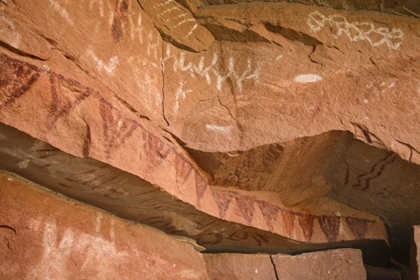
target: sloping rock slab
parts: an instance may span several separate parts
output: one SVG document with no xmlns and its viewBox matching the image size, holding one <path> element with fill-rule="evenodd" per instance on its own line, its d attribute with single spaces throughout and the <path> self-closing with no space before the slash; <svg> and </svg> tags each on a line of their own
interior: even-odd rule
<svg viewBox="0 0 420 280">
<path fill-rule="evenodd" d="M 251 201 L 253 206 L 260 205 L 261 208 L 255 208 L 256 213 L 267 213 L 252 220 L 261 228 L 244 225 L 241 218 L 235 223 L 212 216 L 170 195 L 166 192 L 133 175 L 92 159 L 74 157 L 8 126 L 0 124 L 0 167 L 25 177 L 37 183 L 68 196 L 112 212 L 121 217 L 144 223 L 162 230 L 170 234 L 190 237 L 212 252 L 228 251 L 239 252 L 295 253 L 328 248 L 347 247 L 363 248 L 367 263 L 382 263 L 387 261 L 388 248 L 383 230 L 383 225 L 375 220 L 354 217 L 352 223 L 348 223 L 348 217 L 329 215 L 315 215 L 299 213 L 276 206 L 257 197 L 253 198 L 238 192 L 215 190 L 215 194 L 219 196 L 219 204 L 216 208 L 225 207 L 225 215 L 233 217 L 233 213 L 238 212 L 238 206 L 227 207 L 231 204 L 241 205 L 241 201 Z M 289 238 L 264 230 L 262 218 L 272 223 L 273 229 L 279 227 Z M 358 228 L 359 223 L 366 224 L 363 237 L 350 233 Z M 348 232 L 349 236 L 347 240 L 338 239 L 339 231 Z M 292 239 L 308 240 L 312 242 L 298 242 Z M 244 217 L 250 211 L 238 213 Z M 316 207 L 322 211 L 322 203 Z"/>
<path fill-rule="evenodd" d="M 198 279 L 208 279 L 204 258 L 188 244 L 173 239 L 158 231 L 120 219 L 102 211 L 63 197 L 59 197 L 54 193 L 44 190 L 10 174 L 0 172 L 0 278 L 5 280 L 20 279 Z"/>
</svg>

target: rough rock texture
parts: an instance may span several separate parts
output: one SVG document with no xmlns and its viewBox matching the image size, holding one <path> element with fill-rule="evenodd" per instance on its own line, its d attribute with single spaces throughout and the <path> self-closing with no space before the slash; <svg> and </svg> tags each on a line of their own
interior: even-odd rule
<svg viewBox="0 0 420 280">
<path fill-rule="evenodd" d="M 412 243 L 411 251 L 410 270 L 410 279 L 415 280 L 413 279 L 418 279 L 420 274 L 420 252 L 419 248 L 420 244 L 420 226 L 415 226 L 414 229 Z"/>
<path fill-rule="evenodd" d="M 160 1 L 158 0 L 141 0 L 140 3 L 146 13 L 148 13 L 153 19 L 155 25 L 165 38 L 167 38 L 174 44 L 183 48 L 198 52 L 208 49 L 214 41 L 213 35 L 195 19 L 191 13 L 180 4 L 173 0 Z M 191 4 L 186 6 L 191 7 Z"/>
<path fill-rule="evenodd" d="M 212 279 L 228 280 L 230 279 L 234 280 L 249 279 L 276 279 L 276 272 L 270 258 L 270 255 L 257 255 L 235 254 L 225 254 L 204 254 L 209 277 Z"/>
<path fill-rule="evenodd" d="M 220 254 L 204 254 L 210 279 L 280 279 L 284 280 L 313 279 L 355 279 L 366 279 L 366 272 L 362 260 L 362 255 L 359 250 L 349 249 L 336 250 L 298 255 L 299 256 L 263 255 Z"/>
<path fill-rule="evenodd" d="M 361 251 L 350 249 L 344 249 L 308 254 L 304 254 L 292 257 L 288 256 L 272 256 L 273 263 L 276 268 L 278 279 L 286 280 L 305 279 L 366 279 L 366 274 L 361 257 Z"/>
<path fill-rule="evenodd" d="M 209 185 L 201 172 L 176 143 L 170 143 L 171 136 L 167 134 L 162 137 L 162 133 L 135 110 L 130 99 L 124 102 L 110 90 L 113 80 L 106 86 L 75 66 L 81 58 L 74 61 L 69 59 L 59 50 L 53 49 L 48 61 L 33 61 L 4 50 L 0 58 L 2 62 L 2 89 L 4 93 L 0 114 L 1 120 L 74 156 L 89 157 L 109 164 L 141 178 L 146 181 L 163 189 L 167 194 L 163 200 L 151 200 L 155 195 L 150 196 L 153 188 L 120 187 L 116 190 L 94 187 L 115 180 L 112 176 L 105 177 L 100 171 L 92 172 L 91 162 L 85 167 L 77 163 L 77 173 L 67 166 L 63 167 L 65 171 L 59 179 L 67 181 L 51 187 L 70 196 L 82 199 L 136 220 L 156 225 L 167 232 L 195 237 L 199 244 L 224 248 L 229 244 L 236 243 L 239 251 L 250 250 L 255 247 L 271 247 L 283 252 L 312 248 L 310 244 L 299 246 L 282 237 L 291 238 L 301 242 L 324 243 L 324 247 L 339 246 L 335 242 L 373 239 L 388 242 L 383 223 L 376 217 L 358 211 L 326 198 L 303 207 L 289 208 L 285 207 L 278 196 L 262 192 L 245 193 L 234 189 L 229 190 Z M 25 144 L 20 154 L 5 152 L 23 164 L 8 168 L 19 173 L 20 166 L 27 167 L 27 173 L 32 173 L 31 180 L 38 181 L 52 173 L 57 177 L 53 160 L 40 154 L 33 158 L 28 156 L 35 150 L 45 151 L 42 142 L 33 146 Z M 191 221 L 182 211 L 173 209 L 167 201 L 172 196 L 194 207 L 198 210 L 225 221 L 235 222 L 230 229 L 212 221 L 199 222 L 201 214 Z M 132 215 L 136 204 L 144 204 L 145 209 L 170 208 L 172 213 L 182 212 L 181 222 L 173 214 L 157 215 Z M 78 190 L 89 184 L 91 191 L 102 195 L 88 198 Z M 31 167 L 34 161 L 36 169 L 43 166 L 43 177 L 35 175 Z M 25 17 L 17 7 L 6 11 Z M 238 230 L 237 226 L 251 226 L 251 231 Z M 104 197 L 118 197 L 120 201 L 108 202 Z M 57 20 L 61 20 L 64 14 L 61 10 L 55 13 Z M 6 134 L 5 139 L 13 146 L 16 141 Z M 85 17 L 84 11 L 77 10 L 73 16 Z M 272 242 L 270 232 L 277 234 L 278 241 Z M 38 92 L 46 92 L 40 99 Z M 149 63 L 148 71 L 154 70 Z M 77 186 L 71 188 L 69 181 Z M 112 37 L 112 29 L 107 37 Z M 117 72 L 109 74 L 119 76 Z M 260 232 L 254 228 L 266 231 Z"/>
<path fill-rule="evenodd" d="M 414 209 L 419 208 L 418 199 L 413 199 L 419 188 L 417 176 L 420 159 L 420 140 L 416 121 L 420 92 L 419 71 L 420 67 L 419 52 L 419 19 L 362 11 L 356 13 L 282 3 L 251 3 L 247 4 L 208 6 L 199 8 L 196 14 L 215 36 L 217 40 L 208 51 L 195 54 L 176 49 L 165 43 L 164 71 L 166 77 L 177 77 L 165 80 L 166 92 L 176 92 L 165 97 L 165 116 L 170 125 L 171 132 L 177 134 L 190 150 L 191 155 L 214 183 L 248 189 L 273 190 L 282 194 L 283 203 L 293 205 L 302 201 L 325 195 L 351 206 L 379 216 L 390 223 L 391 241 L 396 252 L 401 248 L 408 253 L 409 228 L 420 222 Z M 397 170 L 408 170 L 401 177 Z M 364 146 L 353 138 L 369 144 Z"/>
<path fill-rule="evenodd" d="M 348 0 L 344 1 L 338 0 L 201 0 L 201 5 L 212 5 L 233 4 L 247 2 L 291 2 L 317 6 L 329 7 L 341 10 L 374 10 L 399 15 L 407 15 L 420 18 L 420 7 L 417 0 L 399 0 L 395 1 L 391 0 L 366 0 L 362 1 L 354 0 Z M 183 0 L 177 0 L 182 3 Z"/>
<path fill-rule="evenodd" d="M 59 197 L 54 193 L 42 190 L 9 174 L 0 172 L 0 278 L 5 280 L 20 279 L 156 279 L 208 279 L 204 257 L 190 245 L 173 239 L 158 231 L 117 218 L 107 213 L 65 198 Z"/>
<path fill-rule="evenodd" d="M 191 176 L 196 185 L 177 194 L 178 199 L 170 195 L 171 189 L 158 189 L 146 181 L 131 174 L 92 159 L 81 159 L 62 152 L 48 144 L 33 138 L 5 125 L 0 125 L 0 166 L 66 195 L 110 211 L 124 218 L 141 222 L 158 228 L 170 234 L 186 236 L 196 239 L 198 244 L 214 252 L 220 251 L 286 253 L 298 252 L 346 246 L 355 246 L 363 249 L 365 253 L 365 260 L 370 263 L 387 263 L 387 235 L 382 223 L 378 218 L 325 199 L 306 207 L 289 208 L 282 205 L 275 197 L 271 197 L 266 193 L 253 192 L 246 193 L 232 189 L 228 191 L 218 188 L 195 183 L 199 174 L 186 176 L 188 181 Z M 192 201 L 193 205 L 181 199 L 191 199 L 188 190 L 199 192 L 201 187 L 207 188 L 208 195 Z M 331 215 L 329 209 L 333 205 L 339 214 Z M 177 183 L 181 178 L 175 177 Z M 184 183 L 184 187 L 190 186 Z"/>
<path fill-rule="evenodd" d="M 420 177 L 420 125 L 416 120 L 420 110 L 420 22 L 416 15 L 418 7 L 413 1 L 304 1 L 308 4 L 254 2 L 229 5 L 225 2 L 190 0 L 175 1 L 129 0 L 84 0 L 77 3 L 63 0 L 0 0 L 0 168 L 11 171 L 65 195 L 102 208 L 123 217 L 150 225 L 170 234 L 191 238 L 211 252 L 296 253 L 334 248 L 351 247 L 363 249 L 364 263 L 385 266 L 390 263 L 388 244 L 392 258 L 407 265 L 412 226 L 420 223 Z"/>
<path fill-rule="evenodd" d="M 407 160 L 419 163 L 418 135 L 412 134 L 416 122 L 407 122 L 402 127 L 403 119 L 414 118 L 417 111 L 413 100 L 418 98 L 419 83 L 414 77 L 418 76 L 419 23 L 417 19 L 397 17 L 371 12 L 338 12 L 331 9 L 316 9 L 300 5 L 267 3 L 218 6 L 200 8 L 196 15 L 213 25 L 227 30 L 218 32 L 216 36 L 230 36 L 213 44 L 209 51 L 196 54 L 180 51 L 165 43 L 165 63 L 165 87 L 178 94 L 165 97 L 165 115 L 170 124 L 188 146 L 205 151 L 223 151 L 246 150 L 260 145 L 286 141 L 305 136 L 313 136 L 332 130 L 349 130 L 365 142 L 395 151 Z M 237 42 L 235 34 L 224 21 L 233 22 L 244 27 L 246 31 L 255 30 L 256 41 Z M 400 92 L 406 95 L 398 100 L 398 106 L 394 105 Z M 410 148 L 398 142 L 410 144 L 414 149 L 410 153 Z M 389 108 L 387 116 L 382 113 L 384 108 Z"/>
<path fill-rule="evenodd" d="M 391 269 L 376 267 L 365 265 L 366 272 L 367 276 L 367 279 L 372 280 L 399 280 L 408 279 L 407 275 L 408 275 L 406 270 L 404 271 L 399 270 L 395 269 Z M 418 278 L 414 278 L 412 279 L 416 279 Z"/>
</svg>

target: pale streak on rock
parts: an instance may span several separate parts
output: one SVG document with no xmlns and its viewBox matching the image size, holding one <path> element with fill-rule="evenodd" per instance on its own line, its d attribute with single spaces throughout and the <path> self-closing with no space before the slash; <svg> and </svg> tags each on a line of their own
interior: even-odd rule
<svg viewBox="0 0 420 280">
<path fill-rule="evenodd" d="M 55 10 L 59 13 L 61 17 L 65 19 L 70 25 L 74 25 L 74 21 L 70 16 L 67 10 L 63 8 L 60 4 L 53 0 L 49 0 L 49 3 L 52 7 Z"/>
<path fill-rule="evenodd" d="M 232 127 L 231 125 L 227 126 L 223 126 L 213 125 L 207 124 L 206 127 L 209 130 L 220 133 L 227 134 L 231 132 Z"/>
<path fill-rule="evenodd" d="M 11 37 L 9 42 L 5 42 L 8 43 L 13 47 L 15 48 L 19 48 L 21 40 L 21 35 L 16 32 L 16 28 L 13 22 L 7 18 L 3 15 L 0 15 L 0 27 L 2 21 L 6 23 L 8 25 L 9 29 L 5 28 L 1 28 L 0 30 L 0 34 L 5 33 L 6 35 Z"/>
<path fill-rule="evenodd" d="M 186 38 L 189 37 L 198 26 L 199 25 L 195 23 L 194 25 L 186 36 Z"/>
<path fill-rule="evenodd" d="M 166 54 L 162 61 L 165 67 L 165 62 L 171 58 L 174 60 L 173 65 L 173 69 L 175 72 L 179 69 L 183 72 L 188 72 L 192 78 L 196 78 L 198 76 L 205 77 L 207 85 L 212 84 L 212 76 L 216 77 L 216 87 L 219 92 L 221 90 L 224 83 L 227 79 L 231 79 L 234 83 L 238 92 L 242 92 L 243 88 L 243 83 L 248 80 L 254 80 L 259 81 L 261 67 L 261 63 L 257 63 L 253 67 L 253 63 L 251 59 L 247 59 L 246 69 L 242 71 L 236 69 L 237 67 L 234 58 L 230 57 L 228 61 L 228 68 L 225 73 L 221 73 L 216 67 L 219 61 L 219 57 L 215 52 L 211 61 L 205 66 L 204 56 L 200 56 L 198 64 L 191 62 L 186 63 L 186 55 L 183 51 L 179 54 L 179 58 L 171 54 L 171 50 L 169 46 L 166 50 Z"/>
<path fill-rule="evenodd" d="M 39 264 L 32 272 L 35 274 L 38 272 L 44 274 L 45 279 L 51 279 L 60 272 L 66 271 L 65 266 L 71 261 L 70 257 L 73 251 L 86 251 L 85 260 L 81 268 L 83 270 L 87 269 L 87 265 L 94 263 L 97 263 L 104 271 L 109 262 L 101 262 L 102 259 L 106 259 L 110 256 L 114 256 L 116 259 L 129 256 L 128 252 L 116 249 L 115 240 L 109 241 L 101 237 L 88 234 L 70 228 L 65 230 L 63 234 L 60 234 L 55 222 L 44 222 L 44 227 L 43 244 L 44 250 L 43 255 Z M 45 266 L 51 266 L 48 270 Z M 139 253 L 134 250 L 134 254 Z"/>
<path fill-rule="evenodd" d="M 18 167 L 21 169 L 26 169 L 28 166 L 30 162 L 29 159 L 24 159 L 26 160 L 23 160 L 18 163 Z"/>
<path fill-rule="evenodd" d="M 98 7 L 97 9 L 101 18 L 105 17 L 104 6 L 103 0 L 89 0 L 89 10 L 91 11 L 95 9 L 93 7 L 95 3 L 96 3 Z M 84 4 L 84 2 L 87 0 L 82 0 Z"/>
<path fill-rule="evenodd" d="M 115 56 L 110 59 L 108 63 L 106 63 L 102 60 L 98 58 L 94 51 L 92 49 L 88 49 L 87 53 L 97 64 L 96 68 L 100 71 L 104 70 L 109 74 L 113 73 L 117 66 L 119 62 L 118 57 Z"/>
<path fill-rule="evenodd" d="M 131 39 L 134 40 L 137 34 L 140 44 L 143 44 L 143 34 L 142 19 L 141 14 L 139 14 L 136 23 L 134 23 L 132 16 L 129 16 L 128 19 L 129 22 L 131 27 L 130 36 L 131 34 Z"/>
<path fill-rule="evenodd" d="M 187 94 L 192 92 L 192 90 L 184 90 L 183 88 L 185 84 L 184 82 L 180 82 L 180 85 L 175 94 L 175 98 L 174 113 L 177 114 L 178 112 L 179 107 L 180 103 L 180 99 L 181 97 L 183 101 L 186 98 Z"/>
<path fill-rule="evenodd" d="M 302 75 L 297 75 L 294 79 L 295 82 L 300 83 L 313 83 L 318 82 L 323 80 L 324 79 L 320 76 L 315 74 L 300 74 Z"/>
<path fill-rule="evenodd" d="M 101 17 L 104 17 L 104 11 L 103 0 L 90 0 L 89 7 L 91 9 L 93 8 L 93 4 L 96 3 L 98 3 L 99 7 L 99 12 Z"/>
<path fill-rule="evenodd" d="M 312 32 L 318 32 L 328 24 L 335 31 L 332 33 L 333 37 L 337 39 L 343 35 L 345 35 L 349 38 L 351 42 L 364 41 L 368 41 L 371 45 L 375 47 L 386 44 L 389 49 L 397 49 L 401 46 L 404 33 L 401 29 L 384 27 L 376 27 L 372 22 L 348 22 L 344 16 L 337 14 L 326 16 L 318 11 L 309 14 L 307 23 Z M 382 37 L 380 40 L 375 42 L 370 36 L 371 34 Z M 395 40 L 399 38 L 399 42 L 395 43 L 391 40 Z"/>
<path fill-rule="evenodd" d="M 103 216 L 102 214 L 98 212 L 95 220 L 95 230 L 98 234 L 100 231 L 102 226 L 101 225 L 101 221 L 102 223 Z"/>
</svg>

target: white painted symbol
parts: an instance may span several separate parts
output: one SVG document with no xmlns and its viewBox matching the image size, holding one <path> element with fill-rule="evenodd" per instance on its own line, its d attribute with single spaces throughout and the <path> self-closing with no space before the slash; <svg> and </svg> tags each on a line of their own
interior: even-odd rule
<svg viewBox="0 0 420 280">
<path fill-rule="evenodd" d="M 129 23 L 131 27 L 131 33 L 130 31 L 131 38 L 133 41 L 137 37 L 141 45 L 142 43 L 143 45 L 143 35 L 142 18 L 140 14 L 139 14 L 137 18 L 137 20 L 135 23 L 134 21 L 132 17 L 133 16 L 130 16 L 128 17 Z"/>
<path fill-rule="evenodd" d="M 58 3 L 54 0 L 49 0 L 49 3 L 51 7 L 59 13 L 61 17 L 65 19 L 70 25 L 74 25 L 74 21 L 73 20 L 70 16 L 67 10 L 65 9 Z"/>
<path fill-rule="evenodd" d="M 227 126 L 223 126 L 207 124 L 206 127 L 209 130 L 220 133 L 227 134 L 231 132 L 232 126 L 231 125 Z"/>
<path fill-rule="evenodd" d="M 150 30 L 148 33 L 147 37 L 148 41 L 147 47 L 147 51 L 146 51 L 148 56 L 153 55 L 153 58 L 158 59 L 158 48 L 159 42 L 158 37 L 159 37 L 158 33 L 155 33 L 156 37 L 156 40 L 154 40 L 154 38 L 153 34 L 154 34 L 153 30 Z"/>
<path fill-rule="evenodd" d="M 238 70 L 234 60 L 231 56 L 228 60 L 227 70 L 223 73 L 217 67 L 219 60 L 218 54 L 214 53 L 211 61 L 206 64 L 204 56 L 201 56 L 197 64 L 193 62 L 186 63 L 185 53 L 181 52 L 178 57 L 172 54 L 169 45 L 166 50 L 166 55 L 162 61 L 163 66 L 165 67 L 166 63 L 169 59 L 173 59 L 173 69 L 175 72 L 179 70 L 183 72 L 188 72 L 192 78 L 203 77 L 205 78 L 207 84 L 213 84 L 212 76 L 215 78 L 216 85 L 216 89 L 220 91 L 225 81 L 229 79 L 236 85 L 236 89 L 238 92 L 242 92 L 244 82 L 250 80 L 254 80 L 258 81 L 260 73 L 261 67 L 260 63 L 254 64 L 251 59 L 247 59 L 247 62 L 245 70 Z"/>
<path fill-rule="evenodd" d="M 300 83 L 313 83 L 318 82 L 323 80 L 321 76 L 314 74 L 304 74 L 300 75 L 297 75 L 294 79 L 295 82 Z"/>
<path fill-rule="evenodd" d="M 98 58 L 94 51 L 90 49 L 88 49 L 87 53 L 97 64 L 97 70 L 101 71 L 103 70 L 107 72 L 109 74 L 113 73 L 117 66 L 119 62 L 118 59 L 119 58 L 115 56 L 111 58 L 110 59 L 108 63 L 106 63 L 102 60 Z"/>
<path fill-rule="evenodd" d="M 175 115 L 177 114 L 179 107 L 180 103 L 180 99 L 184 100 L 187 96 L 187 94 L 193 92 L 190 90 L 184 90 L 184 82 L 181 82 L 179 87 L 176 92 L 175 96 L 175 100 L 174 111 Z"/>
<path fill-rule="evenodd" d="M 376 47 L 384 44 L 391 49 L 397 49 L 401 46 L 403 37 L 403 31 L 397 28 L 377 27 L 372 23 L 368 22 L 348 22 L 344 16 L 337 14 L 326 16 L 318 11 L 309 14 L 307 22 L 312 32 L 318 32 L 328 25 L 331 27 L 333 37 L 338 38 L 345 34 L 352 42 L 363 41 L 368 41 L 372 46 Z"/>
<path fill-rule="evenodd" d="M 98 7 L 100 16 L 103 17 L 104 17 L 105 13 L 104 15 L 104 7 L 103 0 L 89 0 L 89 10 L 93 10 L 93 7 L 95 3 L 97 7 Z M 82 1 L 85 2 L 85 0 Z"/>
</svg>

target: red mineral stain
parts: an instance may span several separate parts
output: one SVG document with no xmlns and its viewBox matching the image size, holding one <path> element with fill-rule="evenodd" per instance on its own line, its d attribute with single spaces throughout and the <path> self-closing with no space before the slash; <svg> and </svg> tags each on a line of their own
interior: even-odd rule
<svg viewBox="0 0 420 280">
<path fill-rule="evenodd" d="M 278 211 L 279 213 L 280 208 L 269 203 L 265 201 L 257 201 L 257 203 L 268 226 L 270 230 L 273 230 L 274 223 L 277 221 Z"/>
<path fill-rule="evenodd" d="M 239 214 L 243 216 L 247 222 L 247 225 L 251 225 L 253 217 L 255 199 L 253 197 L 247 196 L 241 196 L 239 195 L 235 197 L 237 210 L 238 210 Z"/>
<path fill-rule="evenodd" d="M 122 0 L 124 1 L 118 1 L 116 11 L 116 13 L 114 17 L 111 32 L 112 36 L 115 43 L 120 43 L 121 39 L 124 34 L 124 24 L 127 20 L 127 14 L 129 6 L 128 1 L 126 0 Z"/>
<path fill-rule="evenodd" d="M 314 218 L 316 218 L 312 215 L 304 213 L 305 214 L 299 214 L 298 217 L 298 221 L 301 227 L 305 237 L 305 241 L 310 242 L 313 234 L 313 226 Z"/>
<path fill-rule="evenodd" d="M 363 239 L 365 236 L 368 228 L 368 224 L 369 220 L 356 218 L 354 217 L 346 217 L 345 220 L 346 223 L 352 232 L 355 238 L 359 239 Z"/>
<path fill-rule="evenodd" d="M 219 216 L 220 218 L 224 218 L 225 215 L 227 210 L 228 209 L 234 195 L 230 192 L 213 189 L 212 188 L 212 192 L 217 205 L 219 210 Z"/>
<path fill-rule="evenodd" d="M 197 197 L 197 204 L 200 205 L 201 200 L 208 187 L 208 185 L 205 179 L 200 175 L 198 171 L 195 171 L 195 182 Z"/>
<path fill-rule="evenodd" d="M 50 89 L 51 95 L 51 103 L 47 118 L 47 122 L 49 129 L 53 128 L 56 124 L 58 120 L 70 114 L 78 105 L 92 94 L 94 90 L 82 85 L 82 84 L 75 80 L 67 78 L 59 74 L 53 73 L 55 72 L 50 72 L 50 81 L 51 85 Z M 67 93 L 62 89 L 66 89 L 69 91 Z"/>
<path fill-rule="evenodd" d="M 176 182 L 178 187 L 182 186 L 184 183 L 189 177 L 193 169 L 192 165 L 185 156 L 181 154 L 177 154 L 175 158 L 175 160 Z"/>
<path fill-rule="evenodd" d="M 0 109 L 11 105 L 22 96 L 29 91 L 38 79 L 43 71 L 39 68 L 31 64 L 15 59 L 13 59 L 5 55 L 0 55 L 0 89 L 5 93 L 7 93 L 3 95 L 7 98 L 0 103 Z"/>
<path fill-rule="evenodd" d="M 119 17 L 115 17 L 113 21 L 111 32 L 113 39 L 113 40 L 115 43 L 119 43 L 123 35 L 123 29 L 121 20 Z"/>
<path fill-rule="evenodd" d="M 265 236 L 261 234 L 254 234 L 256 235 L 251 235 L 251 239 L 252 237 L 258 244 L 258 246 L 262 246 L 262 244 L 263 242 L 269 244 L 269 237 L 267 236 Z"/>
<path fill-rule="evenodd" d="M 247 232 L 234 232 L 226 236 L 226 238 L 235 241 L 244 241 L 248 239 L 249 235 Z"/>
<path fill-rule="evenodd" d="M 145 141 L 143 145 L 144 149 L 145 152 L 148 157 L 148 160 L 151 162 L 152 166 L 157 167 L 162 164 L 163 160 L 164 160 L 168 157 L 172 150 L 170 146 L 165 144 L 163 140 L 156 136 L 151 133 L 150 133 L 145 130 L 142 131 L 143 140 Z"/>
<path fill-rule="evenodd" d="M 329 216 L 323 215 L 319 217 L 318 216 L 318 220 L 321 228 L 326 237 L 329 242 L 335 242 L 337 239 L 339 233 L 340 221 L 340 217 L 336 216 Z"/>
<path fill-rule="evenodd" d="M 223 241 L 223 237 L 221 234 L 217 233 L 209 233 L 205 232 L 198 235 L 198 236 L 193 239 L 195 239 L 197 240 L 197 244 L 204 246 L 207 245 L 215 245 L 220 243 Z"/>
<path fill-rule="evenodd" d="M 281 211 L 284 222 L 288 236 L 291 237 L 294 227 L 295 214 L 292 211 L 284 210 L 283 209 L 279 211 Z"/>
<path fill-rule="evenodd" d="M 123 117 L 117 108 L 116 108 L 111 104 L 103 99 L 100 99 L 100 111 L 102 119 L 102 124 L 104 139 L 104 145 L 106 152 L 107 158 L 109 159 L 111 151 L 117 150 L 124 144 L 127 139 L 131 137 L 133 133 L 140 125 L 136 121 Z"/>
</svg>

